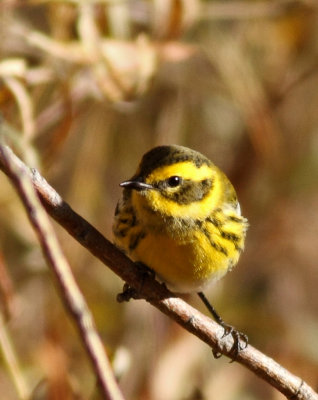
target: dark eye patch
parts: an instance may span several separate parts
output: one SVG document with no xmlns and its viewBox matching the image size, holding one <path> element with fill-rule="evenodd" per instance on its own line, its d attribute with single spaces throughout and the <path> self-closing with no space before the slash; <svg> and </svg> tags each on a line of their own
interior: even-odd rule
<svg viewBox="0 0 318 400">
<path fill-rule="evenodd" d="M 180 204 L 187 204 L 198 201 L 202 200 L 210 191 L 213 185 L 212 179 L 205 179 L 201 181 L 182 180 L 180 185 L 178 189 L 172 193 L 164 189 L 167 188 L 167 181 L 161 181 L 165 183 L 164 185 L 159 185 L 158 187 L 162 196 L 172 200 Z"/>
</svg>

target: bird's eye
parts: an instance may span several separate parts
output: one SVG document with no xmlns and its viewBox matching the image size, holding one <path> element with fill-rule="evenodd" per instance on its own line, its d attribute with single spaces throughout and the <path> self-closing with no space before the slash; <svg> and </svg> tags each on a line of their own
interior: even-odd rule
<svg viewBox="0 0 318 400">
<path fill-rule="evenodd" d="M 167 183 L 169 187 L 176 187 L 181 184 L 182 180 L 182 178 L 178 176 L 171 176 L 171 177 L 167 179 Z"/>
</svg>

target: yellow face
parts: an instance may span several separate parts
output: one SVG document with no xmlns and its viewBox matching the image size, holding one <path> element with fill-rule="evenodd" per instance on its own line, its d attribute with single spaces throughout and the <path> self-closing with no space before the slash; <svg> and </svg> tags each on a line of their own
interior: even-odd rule
<svg viewBox="0 0 318 400">
<path fill-rule="evenodd" d="M 155 169 L 144 179 L 144 183 L 149 186 L 139 190 L 134 190 L 132 194 L 132 200 L 134 205 L 140 213 L 147 210 L 160 214 L 164 217 L 203 219 L 209 215 L 213 209 L 217 208 L 221 200 L 221 194 L 223 174 L 213 165 L 202 164 L 199 168 L 191 161 L 184 161 L 175 164 L 162 166 Z"/>
</svg>

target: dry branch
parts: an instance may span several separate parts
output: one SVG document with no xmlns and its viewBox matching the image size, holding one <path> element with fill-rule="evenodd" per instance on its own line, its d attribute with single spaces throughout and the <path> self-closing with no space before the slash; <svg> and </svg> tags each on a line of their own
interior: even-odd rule
<svg viewBox="0 0 318 400">
<path fill-rule="evenodd" d="M 223 329 L 209 318 L 205 316 L 169 291 L 161 284 L 154 280 L 151 276 L 143 277 L 143 285 L 140 285 L 141 278 L 139 270 L 132 261 L 122 253 L 85 220 L 75 212 L 71 208 L 61 197 L 45 180 L 36 170 L 29 170 L 6 146 L 0 146 L 0 169 L 11 178 L 11 174 L 4 157 L 4 152 L 6 152 L 10 161 L 16 168 L 29 174 L 40 199 L 49 214 L 80 243 L 131 286 L 140 290 L 140 296 L 174 320 L 187 330 L 195 335 L 210 346 L 215 353 L 221 353 L 231 358 L 231 351 L 233 340 L 230 335 L 222 339 Z M 318 396 L 311 387 L 300 378 L 292 374 L 275 361 L 248 344 L 246 349 L 240 352 L 235 360 L 246 367 L 281 392 L 289 399 L 304 400 L 318 400 Z"/>
</svg>

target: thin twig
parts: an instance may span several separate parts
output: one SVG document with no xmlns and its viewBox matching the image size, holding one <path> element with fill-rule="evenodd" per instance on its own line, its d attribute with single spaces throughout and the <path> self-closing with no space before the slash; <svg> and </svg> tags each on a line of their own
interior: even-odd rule
<svg viewBox="0 0 318 400">
<path fill-rule="evenodd" d="M 33 139 L 35 132 L 33 105 L 31 98 L 25 86 L 17 79 L 13 76 L 7 76 L 2 78 L 4 82 L 10 90 L 14 96 L 16 102 L 18 106 L 22 122 L 22 128 L 24 139 L 27 143 Z"/>
<path fill-rule="evenodd" d="M 31 223 L 37 235 L 43 252 L 48 264 L 55 275 L 62 298 L 74 320 L 79 331 L 85 347 L 94 369 L 104 398 L 108 400 L 124 400 L 116 382 L 108 359 L 105 353 L 103 345 L 96 330 L 92 316 L 84 299 L 77 285 L 73 276 L 69 265 L 61 250 L 47 215 L 40 202 L 37 196 L 26 168 L 21 163 L 17 163 L 11 150 L 7 146 L 0 145 L 0 156 L 2 165 L 16 189 L 25 207 Z"/>
<path fill-rule="evenodd" d="M 37 159 L 36 155 L 32 146 L 32 139 L 34 138 L 35 128 L 33 108 L 33 104 L 30 96 L 26 88 L 23 83 L 13 76 L 5 76 L 1 78 L 13 95 L 16 103 L 18 107 L 20 117 L 22 124 L 22 130 L 23 134 L 20 138 L 21 143 L 21 147 L 23 150 L 25 158 L 29 163 L 35 163 Z"/>
<path fill-rule="evenodd" d="M 12 163 L 30 174 L 34 186 L 43 204 L 50 215 L 80 243 L 131 286 L 139 289 L 139 294 L 146 300 L 210 346 L 214 352 L 223 354 L 231 358 L 231 351 L 233 340 L 230 335 L 222 338 L 223 330 L 220 326 L 166 289 L 166 287 L 156 281 L 150 276 L 143 276 L 143 285 L 140 285 L 141 278 L 139 270 L 131 260 L 124 255 L 83 218 L 77 214 L 45 180 L 36 170 L 29 170 L 11 151 L 8 155 Z M 306 383 L 300 378 L 292 374 L 275 361 L 248 344 L 246 349 L 242 350 L 237 356 L 235 360 L 246 367 L 281 392 L 289 399 L 302 400 L 318 400 L 318 394 Z M 0 146 L 0 169 L 10 177 L 10 173 L 3 158 L 3 150 L 4 146 Z"/>
</svg>

